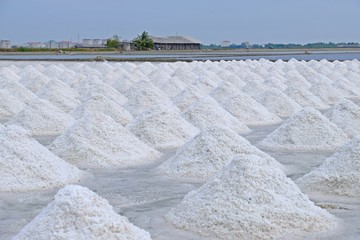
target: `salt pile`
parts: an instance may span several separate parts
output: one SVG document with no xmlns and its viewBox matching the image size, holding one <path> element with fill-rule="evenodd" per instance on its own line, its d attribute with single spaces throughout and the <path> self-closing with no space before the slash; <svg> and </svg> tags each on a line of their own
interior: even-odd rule
<svg viewBox="0 0 360 240">
<path fill-rule="evenodd" d="M 346 143 L 349 139 L 344 132 L 326 118 L 317 110 L 310 108 L 305 108 L 294 115 L 284 122 L 283 124 L 270 134 L 258 144 L 259 147 L 265 149 L 274 150 L 315 151 L 332 151 Z"/>
<path fill-rule="evenodd" d="M 13 117 L 17 114 L 23 109 L 24 109 L 26 105 L 20 100 L 12 95 L 7 89 L 0 89 L 0 121 L 4 120 L 8 120 L 8 119 Z"/>
<path fill-rule="evenodd" d="M 135 166 L 149 161 L 159 157 L 161 154 L 154 149 L 148 146 L 137 138 L 128 130 L 116 122 L 111 117 L 98 113 L 87 114 L 78 120 L 61 135 L 55 139 L 53 143 L 48 148 L 60 157 L 75 165 L 85 168 L 90 167 L 124 167 Z"/>
<path fill-rule="evenodd" d="M 246 83 L 239 78 L 239 77 L 232 73 L 224 69 L 220 71 L 216 74 L 218 75 L 220 79 L 223 79 L 223 82 L 228 82 L 232 84 L 238 88 L 240 89 L 246 85 Z"/>
<path fill-rule="evenodd" d="M 126 97 L 114 88 L 107 84 L 97 78 L 91 78 L 84 81 L 82 81 L 76 88 L 76 89 L 83 99 L 86 99 L 91 95 L 101 94 L 112 100 L 120 105 L 124 105 L 128 100 Z"/>
<path fill-rule="evenodd" d="M 21 126 L 30 131 L 33 136 L 41 136 L 48 135 L 46 136 L 54 135 L 58 135 L 62 133 L 67 127 L 73 124 L 74 120 L 71 116 L 67 114 L 47 101 L 42 99 L 36 99 L 23 109 L 16 117 L 12 119 L 9 123 Z"/>
<path fill-rule="evenodd" d="M 77 239 L 81 240 L 92 239 L 117 239 L 140 240 L 150 240 L 151 236 L 148 232 L 137 227 L 128 221 L 126 217 L 117 214 L 107 200 L 99 196 L 95 193 L 84 187 L 73 185 L 69 185 L 62 189 L 55 195 L 55 199 L 49 204 L 27 225 L 13 238 L 14 240 L 29 239 L 47 240 L 50 239 L 58 240 L 69 239 Z"/>
<path fill-rule="evenodd" d="M 34 69 L 32 73 L 32 71 L 24 72 L 22 72 L 23 76 L 19 81 L 22 84 L 27 88 L 33 92 L 35 93 L 47 84 L 50 80 L 51 79 L 47 76 Z"/>
<path fill-rule="evenodd" d="M 208 78 L 205 76 L 201 76 L 191 84 L 197 87 L 201 90 L 205 92 L 205 93 L 209 93 L 218 86 L 217 82 L 210 78 Z"/>
<path fill-rule="evenodd" d="M 165 82 L 159 85 L 158 85 L 160 89 L 170 97 L 174 97 L 177 95 L 187 87 L 187 85 L 181 81 L 178 77 L 171 77 L 170 79 Z"/>
<path fill-rule="evenodd" d="M 360 197 L 360 164 L 359 160 L 360 152 L 360 136 L 352 138 L 352 141 L 345 145 L 330 157 L 325 160 L 321 165 L 299 179 L 296 182 L 303 191 L 310 192 L 321 192 L 331 194 L 343 195 L 351 197 Z"/>
<path fill-rule="evenodd" d="M 105 96 L 101 94 L 95 94 L 88 96 L 88 98 L 73 111 L 72 115 L 77 119 L 78 119 L 85 115 L 87 112 L 92 113 L 97 112 L 102 113 L 111 117 L 120 124 L 125 125 L 129 123 L 129 122 L 133 120 L 133 116 L 123 107 L 119 105 L 115 102 Z"/>
<path fill-rule="evenodd" d="M 209 95 L 204 92 L 197 87 L 193 85 L 189 85 L 189 86 L 173 98 L 173 103 L 182 111 L 186 110 L 187 108 L 200 99 L 205 99 L 209 98 Z"/>
<path fill-rule="evenodd" d="M 256 101 L 263 105 L 265 107 L 271 112 L 275 114 L 280 117 L 288 117 L 297 112 L 301 110 L 301 108 L 296 102 L 281 91 L 277 89 L 271 88 L 270 89 L 266 91 L 261 94 L 254 97 Z"/>
<path fill-rule="evenodd" d="M 235 131 L 240 134 L 245 134 L 251 131 L 246 125 L 242 123 L 236 118 L 228 112 L 221 107 L 216 101 L 210 97 L 199 100 L 193 104 L 184 112 L 183 116 L 191 123 L 198 128 L 203 129 L 208 126 L 217 124 L 227 126 Z"/>
<path fill-rule="evenodd" d="M 169 107 L 162 105 L 155 105 L 144 112 L 137 117 L 130 123 L 127 126 L 136 136 L 149 145 L 157 149 L 168 149 L 175 148 L 179 147 L 199 133 L 199 130 L 193 126 L 182 117 L 179 112 Z"/>
<path fill-rule="evenodd" d="M 326 81 L 326 79 L 322 79 L 317 82 L 318 83 L 313 83 L 311 88 L 311 92 L 321 99 L 325 104 L 333 104 L 341 100 L 341 93 L 338 92 L 335 87 L 332 86 L 331 81 L 331 80 L 327 79 L 330 81 Z"/>
<path fill-rule="evenodd" d="M 69 86 L 63 82 L 55 78 L 54 78 L 45 86 L 37 92 L 37 95 L 41 98 L 49 101 L 54 105 L 65 112 L 69 112 L 76 108 L 80 103 L 79 99 L 80 95 L 73 89 Z"/>
<path fill-rule="evenodd" d="M 329 107 L 328 105 L 323 102 L 320 98 L 316 96 L 307 89 L 303 87 L 299 86 L 294 87 L 294 86 L 289 87 L 285 90 L 285 94 L 286 94 L 298 103 L 300 106 L 305 107 L 309 107 L 319 109 L 328 109 Z"/>
<path fill-rule="evenodd" d="M 345 132 L 348 136 L 352 138 L 356 135 L 360 134 L 360 107 L 354 103 L 348 100 L 344 99 L 343 99 L 324 114 L 329 120 L 335 124 Z"/>
<path fill-rule="evenodd" d="M 59 158 L 42 145 L 36 141 L 30 136 L 29 132 L 18 126 L 10 125 L 6 127 L 0 126 L 0 174 L 1 178 L 0 191 L 30 191 L 56 188 L 72 182 L 77 182 L 84 176 L 83 172 Z"/>
<path fill-rule="evenodd" d="M 268 110 L 263 106 L 248 95 L 244 93 L 239 93 L 226 99 L 222 103 L 222 107 L 236 117 L 240 122 L 244 123 L 249 126 L 266 125 L 274 124 L 278 123 L 282 121 L 278 116 Z"/>
<path fill-rule="evenodd" d="M 217 125 L 213 125 L 206 128 L 198 135 L 193 139 L 179 148 L 173 156 L 157 168 L 160 172 L 173 177 L 180 177 L 196 179 L 206 179 L 212 176 L 229 163 L 230 163 L 233 157 L 240 154 L 252 155 L 256 155 L 268 160 L 272 166 L 283 169 L 282 165 L 270 156 L 253 146 L 245 139 L 232 130 L 226 127 Z"/>
<path fill-rule="evenodd" d="M 228 81 L 224 81 L 217 87 L 210 92 L 210 96 L 212 97 L 219 102 L 219 103 L 223 101 L 227 98 L 231 96 L 235 95 L 240 92 L 240 89 L 235 86 L 235 85 Z"/>
<path fill-rule="evenodd" d="M 179 78 L 184 83 L 189 85 L 199 77 L 192 71 L 191 67 L 187 64 L 185 65 L 187 66 L 182 66 L 174 70 L 174 71 L 171 75 L 171 76 L 175 76 Z"/>
<path fill-rule="evenodd" d="M 37 96 L 32 92 L 19 83 L 17 82 L 8 81 L 6 82 L 0 82 L 0 86 L 3 88 L 6 88 L 12 95 L 16 97 L 20 100 L 27 104 L 37 98 Z"/>
<path fill-rule="evenodd" d="M 163 92 L 153 84 L 150 82 L 144 81 L 140 81 L 142 82 L 135 83 L 125 94 L 129 100 L 125 105 L 126 109 L 134 116 L 137 116 L 147 109 L 149 107 L 160 104 L 164 104 L 168 106 L 174 106 L 165 93 Z"/>
<path fill-rule="evenodd" d="M 170 211 L 165 217 L 178 228 L 196 232 L 205 237 L 224 239 L 273 239 L 290 235 L 303 234 L 324 231 L 335 226 L 335 218 L 324 210 L 314 205 L 300 190 L 282 171 L 271 166 L 266 159 L 252 155 L 239 155 L 230 164 L 218 173 L 215 177 L 198 189 L 187 194 L 179 205 Z"/>
<path fill-rule="evenodd" d="M 12 81 L 16 82 L 20 80 L 21 78 L 21 77 L 9 68 L 7 67 L 3 67 L 1 68 L 0 69 L 0 82 L 5 81 Z"/>
</svg>

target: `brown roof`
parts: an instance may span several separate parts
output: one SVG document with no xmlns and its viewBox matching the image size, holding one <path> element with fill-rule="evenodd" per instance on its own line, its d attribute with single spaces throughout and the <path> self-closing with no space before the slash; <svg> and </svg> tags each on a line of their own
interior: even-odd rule
<svg viewBox="0 0 360 240">
<path fill-rule="evenodd" d="M 150 37 L 154 42 L 155 43 L 169 43 L 182 44 L 186 43 L 191 44 L 197 43 L 195 44 L 200 44 L 201 42 L 191 37 L 178 36 L 174 36 L 160 37 L 150 36 Z"/>
</svg>

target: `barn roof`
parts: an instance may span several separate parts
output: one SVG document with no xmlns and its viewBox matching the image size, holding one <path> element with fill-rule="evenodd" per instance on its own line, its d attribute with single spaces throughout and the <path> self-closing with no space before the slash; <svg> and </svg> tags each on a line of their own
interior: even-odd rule
<svg viewBox="0 0 360 240">
<path fill-rule="evenodd" d="M 200 44 L 201 42 L 191 37 L 177 36 L 172 36 L 160 37 L 150 36 L 150 37 L 154 42 L 155 43 L 169 43 L 182 44 L 186 43 L 190 44 L 193 43 Z"/>
</svg>

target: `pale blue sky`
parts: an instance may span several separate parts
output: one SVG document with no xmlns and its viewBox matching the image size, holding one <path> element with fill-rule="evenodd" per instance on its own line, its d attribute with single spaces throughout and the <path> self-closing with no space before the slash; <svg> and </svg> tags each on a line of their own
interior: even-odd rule
<svg viewBox="0 0 360 240">
<path fill-rule="evenodd" d="M 79 33 L 80 40 L 84 38 L 108 38 L 117 33 L 122 39 L 131 39 L 145 30 L 154 36 L 179 35 L 192 36 L 206 44 L 213 43 L 219 44 L 223 40 L 229 40 L 233 43 L 240 43 L 247 40 L 253 43 L 282 43 L 333 42 L 347 42 L 351 41 L 360 42 L 360 0 L 224 0 L 220 1 L 202 0 L 184 0 L 178 1 L 162 0 L 43 0 L 0 0 L 0 39 L 8 39 L 15 43 L 24 43 L 29 41 L 66 40 L 77 41 Z"/>
</svg>

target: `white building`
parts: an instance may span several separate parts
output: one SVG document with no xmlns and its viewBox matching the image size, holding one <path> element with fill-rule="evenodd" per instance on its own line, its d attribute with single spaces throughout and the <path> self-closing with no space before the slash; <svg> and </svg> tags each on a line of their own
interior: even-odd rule
<svg viewBox="0 0 360 240">
<path fill-rule="evenodd" d="M 11 41 L 9 40 L 0 40 L 0 48 L 11 48 Z"/>
<path fill-rule="evenodd" d="M 51 40 L 45 43 L 45 47 L 51 49 L 55 49 L 59 48 L 59 46 L 58 42 L 54 41 L 55 40 Z"/>
<path fill-rule="evenodd" d="M 229 47 L 231 43 L 229 40 L 223 40 L 221 44 L 221 47 Z"/>
<path fill-rule="evenodd" d="M 30 48 L 43 48 L 45 45 L 43 43 L 39 42 L 27 42 L 27 46 Z"/>
<path fill-rule="evenodd" d="M 61 41 L 57 44 L 59 44 L 59 48 L 71 48 L 75 46 L 75 43 L 74 43 L 70 41 Z"/>
</svg>

